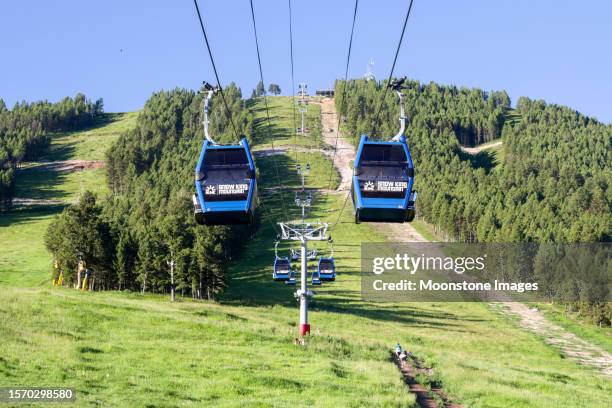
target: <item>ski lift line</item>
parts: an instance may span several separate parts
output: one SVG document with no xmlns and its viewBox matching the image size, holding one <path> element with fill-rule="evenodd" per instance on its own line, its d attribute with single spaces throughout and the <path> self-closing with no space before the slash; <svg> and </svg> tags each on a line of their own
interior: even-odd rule
<svg viewBox="0 0 612 408">
<path fill-rule="evenodd" d="M 273 164 L 277 181 L 277 185 L 281 194 L 281 202 L 285 218 L 288 218 L 287 214 L 288 214 L 285 202 L 283 190 L 284 187 L 281 182 L 276 156 L 275 144 L 274 143 L 275 137 L 274 132 L 271 131 L 271 124 L 268 101 L 265 89 L 265 85 L 261 60 L 259 46 L 253 0 L 250 0 L 250 5 L 255 41 L 258 63 L 261 82 L 264 84 L 264 94 L 263 94 L 266 113 L 267 126 L 272 136 L 271 143 L 273 154 L 272 156 Z M 274 228 L 276 231 L 276 225 L 274 223 Z"/>
<path fill-rule="evenodd" d="M 345 68 L 344 80 L 344 84 L 341 97 L 342 108 L 344 108 L 346 93 L 346 85 L 348 76 L 348 72 L 350 61 L 353 39 L 354 30 L 356 21 L 356 17 L 358 8 L 358 0 L 355 0 L 354 12 L 349 43 L 346 63 Z M 331 163 L 330 167 L 329 176 L 328 189 L 331 189 L 331 186 L 333 167 L 337 151 L 338 142 L 339 136 L 339 132 L 341 113 L 343 109 L 340 109 L 340 111 L 337 115 L 337 122 L 336 135 L 334 147 L 334 152 Z"/>
<path fill-rule="evenodd" d="M 293 123 L 294 142 L 295 150 L 295 160 L 299 163 L 297 144 L 296 120 L 295 99 L 295 91 L 294 68 L 293 48 L 292 21 L 292 13 L 291 0 L 288 0 L 289 20 L 289 27 L 290 49 L 290 58 L 291 72 L 292 94 Z"/>
<path fill-rule="evenodd" d="M 387 82 L 387 85 L 390 84 L 395 68 L 399 53 L 401 47 L 407 24 L 412 8 L 414 0 L 410 0 L 409 6 L 404 20 L 403 26 L 399 40 L 397 45 L 393 62 L 389 75 Z M 388 86 L 384 86 L 384 91 L 373 122 L 372 121 L 373 126 L 372 133 L 374 133 L 376 129 L 375 129 L 380 113 L 383 104 L 385 100 L 388 89 Z"/>
<path fill-rule="evenodd" d="M 221 97 L 225 107 L 226 113 L 231 124 L 235 135 L 237 140 L 240 140 L 240 135 L 236 127 L 224 94 L 219 77 L 214 59 L 209 42 L 207 36 L 204 25 L 199 8 L 197 0 L 194 0 L 194 3 L 202 32 L 211 62 L 217 83 Z"/>
</svg>

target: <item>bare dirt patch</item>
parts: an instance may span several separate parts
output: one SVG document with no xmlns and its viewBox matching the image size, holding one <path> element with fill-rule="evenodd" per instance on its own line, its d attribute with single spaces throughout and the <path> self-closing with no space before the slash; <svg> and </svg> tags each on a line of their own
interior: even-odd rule
<svg viewBox="0 0 612 408">
<path fill-rule="evenodd" d="M 322 134 L 324 142 L 335 150 L 335 158 L 332 150 L 332 154 L 334 166 L 341 176 L 341 182 L 337 191 L 347 191 L 350 189 L 352 177 L 351 160 L 353 160 L 355 155 L 355 150 L 352 144 L 345 139 L 339 132 L 338 125 L 338 115 L 336 111 L 334 98 L 323 98 L 319 101 L 313 102 L 319 104 L 321 109 L 322 130 Z"/>
<path fill-rule="evenodd" d="M 72 160 L 67 160 L 65 161 L 56 161 L 44 163 L 41 165 L 50 170 L 70 172 L 77 171 L 95 169 L 100 169 L 105 167 L 105 162 L 103 161 Z"/>
<path fill-rule="evenodd" d="M 603 374 L 612 377 L 612 355 L 599 347 L 588 342 L 567 331 L 561 327 L 547 320 L 538 309 L 529 307 L 525 304 L 514 302 L 503 302 L 499 304 L 502 312 L 511 315 L 519 316 L 519 323 L 522 327 L 531 331 L 542 337 L 545 342 L 561 350 L 564 356 L 577 360 L 582 364 L 594 368 Z"/>
<path fill-rule="evenodd" d="M 482 144 L 478 146 L 472 147 L 465 147 L 461 146 L 461 150 L 467 153 L 474 155 L 484 150 L 491 149 L 498 147 L 502 145 L 502 140 L 499 140 L 495 142 Z"/>
<path fill-rule="evenodd" d="M 399 369 L 410 392 L 415 394 L 417 404 L 422 408 L 438 408 L 440 405 L 438 401 L 446 408 L 462 408 L 462 405 L 452 402 L 441 386 L 437 384 L 432 384 L 429 388 L 418 382 L 419 373 L 423 377 L 430 377 L 434 374 L 431 368 L 425 367 L 421 361 L 413 356 L 410 356 L 406 362 L 402 362 L 395 353 L 392 353 L 392 359 Z"/>
</svg>

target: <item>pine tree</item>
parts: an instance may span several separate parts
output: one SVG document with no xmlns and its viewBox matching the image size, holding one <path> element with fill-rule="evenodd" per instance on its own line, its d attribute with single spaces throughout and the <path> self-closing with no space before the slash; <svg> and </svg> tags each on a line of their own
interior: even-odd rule
<svg viewBox="0 0 612 408">
<path fill-rule="evenodd" d="M 257 97 L 262 96 L 265 94 L 265 89 L 263 81 L 260 80 L 257 85 L 256 88 L 256 95 Z"/>
</svg>

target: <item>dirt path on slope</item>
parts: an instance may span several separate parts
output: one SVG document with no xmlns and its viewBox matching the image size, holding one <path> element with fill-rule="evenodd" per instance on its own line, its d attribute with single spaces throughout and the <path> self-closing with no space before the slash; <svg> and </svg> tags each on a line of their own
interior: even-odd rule
<svg viewBox="0 0 612 408">
<path fill-rule="evenodd" d="M 612 377 L 612 355 L 601 348 L 582 339 L 570 332 L 546 319 L 536 308 L 531 308 L 522 303 L 514 302 L 503 302 L 497 304 L 503 313 L 518 316 L 520 320 L 519 324 L 524 328 L 529 330 L 537 334 L 543 338 L 546 343 L 560 349 L 564 355 L 578 361 L 582 364 L 594 368 L 606 376 Z"/>
<path fill-rule="evenodd" d="M 324 98 L 317 102 L 320 106 L 321 110 L 322 134 L 324 142 L 331 147 L 336 150 L 334 161 L 334 166 L 341 176 L 341 182 L 337 191 L 349 191 L 352 179 L 352 169 L 351 162 L 355 156 L 355 150 L 352 144 L 343 137 L 338 131 L 338 116 L 336 111 L 334 98 Z"/>
<path fill-rule="evenodd" d="M 333 152 L 328 150 L 322 149 L 302 147 L 298 147 L 287 145 L 282 145 L 280 146 L 275 146 L 274 149 L 270 148 L 267 149 L 253 150 L 253 154 L 256 158 L 267 157 L 274 155 L 281 155 L 286 154 L 291 152 L 308 153 L 319 153 L 331 157 L 333 154 Z"/>
<path fill-rule="evenodd" d="M 462 405 L 450 401 L 447 395 L 440 386 L 433 386 L 429 389 L 417 381 L 417 376 L 420 374 L 427 377 L 431 376 L 433 372 L 431 368 L 422 367 L 421 363 L 413 356 L 409 358 L 406 362 L 401 362 L 394 352 L 392 355 L 392 359 L 400 371 L 407 386 L 410 392 L 415 394 L 417 404 L 422 408 L 439 408 L 438 400 L 442 402 L 444 408 L 462 408 Z"/>
<path fill-rule="evenodd" d="M 65 171 L 69 172 L 76 171 L 94 169 L 99 169 L 104 168 L 106 162 L 99 160 L 94 160 L 90 161 L 86 160 L 67 160 L 63 161 L 48 161 L 50 162 L 41 161 L 39 167 L 44 168 L 55 171 Z"/>
<path fill-rule="evenodd" d="M 592 367 L 607 376 L 612 376 L 612 355 L 604 350 L 582 339 L 570 332 L 546 319 L 541 312 L 522 303 L 508 301 L 508 298 L 490 299 L 494 302 L 491 307 L 500 307 L 503 313 L 519 317 L 520 326 L 542 337 L 546 343 L 559 349 L 567 356 L 584 365 Z M 350 189 L 352 176 L 351 162 L 355 155 L 355 148 L 339 133 L 338 142 L 338 148 L 334 164 L 341 176 L 339 191 L 346 191 Z M 428 242 L 410 223 L 372 223 L 375 230 L 388 238 L 391 242 Z M 333 98 L 324 98 L 317 102 L 321 107 L 323 137 L 325 142 L 333 148 L 336 142 L 338 120 Z M 463 149 L 469 153 L 475 154 L 482 150 L 496 147 L 502 144 L 501 140 L 496 142 L 475 147 Z"/>
<path fill-rule="evenodd" d="M 467 153 L 474 155 L 484 150 L 491 149 L 498 147 L 502 145 L 502 140 L 498 140 L 498 141 L 492 143 L 488 143 L 482 144 L 478 146 L 472 147 L 465 147 L 461 146 L 461 150 Z"/>
<path fill-rule="evenodd" d="M 16 206 L 32 207 L 33 206 L 53 206 L 66 204 L 68 202 L 64 201 L 55 199 L 42 199 L 26 198 L 14 197 L 12 200 L 12 204 Z"/>
</svg>

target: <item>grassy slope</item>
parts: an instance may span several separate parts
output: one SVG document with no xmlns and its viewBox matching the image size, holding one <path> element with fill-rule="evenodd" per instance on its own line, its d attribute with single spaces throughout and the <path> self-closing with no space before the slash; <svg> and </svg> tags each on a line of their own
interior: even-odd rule
<svg viewBox="0 0 612 408">
<path fill-rule="evenodd" d="M 289 97 L 270 97 L 268 100 L 268 107 L 270 115 L 270 123 L 268 127 L 266 110 L 263 98 L 258 98 L 251 107 L 256 115 L 256 124 L 261 130 L 255 138 L 254 150 L 267 149 L 271 148 L 272 142 L 277 146 L 296 146 L 311 148 L 323 148 L 324 145 L 321 139 L 320 116 L 320 108 L 316 105 L 309 105 L 305 114 L 305 127 L 311 130 L 307 136 L 298 135 L 290 131 L 293 127 L 298 128 L 301 126 L 301 115 L 298 110 L 299 108 L 296 104 L 294 109 L 293 98 Z"/>
<path fill-rule="evenodd" d="M 230 289 L 219 303 L 202 304 L 185 301 L 170 305 L 165 297 L 115 293 L 77 293 L 68 289 L 2 287 L 0 294 L 0 338 L 8 340 L 0 343 L 0 385 L 45 383 L 54 378 L 58 384 L 77 387 L 80 405 L 125 406 L 271 406 L 307 405 L 326 406 L 411 406 L 414 400 L 401 383 L 397 369 L 388 362 L 388 350 L 398 340 L 434 367 L 449 394 L 460 397 L 467 406 L 523 406 L 554 407 L 605 406 L 612 389 L 610 382 L 564 358 L 533 335 L 517 328 L 511 321 L 480 303 L 424 303 L 380 304 L 364 302 L 359 297 L 360 241 L 382 241 L 367 224 L 354 225 L 349 202 L 341 221 L 332 229 L 339 272 L 337 281 L 317 289 L 310 316 L 314 334 L 306 348 L 293 346 L 298 312 L 290 287 L 270 281 L 270 264 L 274 256 L 272 224 L 265 221 L 240 258 L 232 265 Z M 313 218 L 335 221 L 345 197 L 319 195 L 313 208 Z M 282 217 L 281 193 L 268 190 L 264 198 L 264 217 L 274 220 Z M 258 159 L 262 192 L 275 185 L 272 157 Z M 294 164 L 291 158 L 279 156 L 276 164 L 284 178 Z M 320 185 L 324 172 L 316 167 L 307 181 L 310 186 Z M 295 216 L 292 197 L 285 197 L 289 217 Z M 279 128 L 287 124 L 285 119 L 277 118 Z M 283 103 L 281 98 L 273 98 L 274 103 Z"/>
<path fill-rule="evenodd" d="M 104 160 L 105 153 L 120 134 L 125 131 L 134 126 L 138 113 L 138 111 L 125 113 L 111 113 L 105 114 L 104 118 L 95 126 L 84 131 L 62 133 L 54 136 L 51 149 L 45 159 L 50 160 Z"/>
<path fill-rule="evenodd" d="M 52 171 L 48 169 L 49 162 L 68 160 L 103 160 L 105 151 L 123 131 L 134 125 L 138 112 L 106 114 L 100 124 L 84 131 L 53 134 L 51 146 L 48 153 L 37 163 L 26 163 L 18 173 L 16 184 L 16 198 L 56 200 L 63 202 L 75 202 L 82 190 L 88 189 L 102 196 L 108 191 L 103 168 L 69 172 Z M 0 214 L 0 280 L 2 284 L 11 283 L 28 286 L 38 285 L 47 282 L 51 258 L 44 248 L 43 234 L 55 214 L 62 210 L 63 205 L 52 204 L 17 208 L 9 214 Z"/>
<path fill-rule="evenodd" d="M 20 198 L 37 199 L 59 200 L 67 202 L 76 202 L 80 194 L 87 189 L 98 194 L 98 196 L 104 196 L 108 191 L 104 169 L 90 169 L 78 171 L 60 171 L 50 170 L 48 163 L 28 163 L 18 174 L 15 196 Z"/>
<path fill-rule="evenodd" d="M 61 211 L 62 206 L 49 207 L 42 209 L 26 209 L 0 215 L 0 284 L 12 284 L 22 286 L 39 286 L 50 281 L 49 280 L 51 258 L 44 247 L 43 234 L 55 214 Z"/>
</svg>

